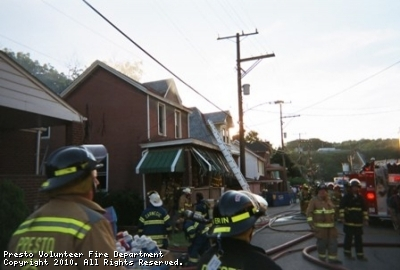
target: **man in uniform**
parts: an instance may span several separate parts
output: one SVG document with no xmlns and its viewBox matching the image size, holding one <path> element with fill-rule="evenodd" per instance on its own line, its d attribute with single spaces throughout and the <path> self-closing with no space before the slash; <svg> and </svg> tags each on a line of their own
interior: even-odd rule
<svg viewBox="0 0 400 270">
<path fill-rule="evenodd" d="M 201 192 L 197 192 L 196 195 L 196 199 L 195 212 L 197 212 L 201 214 L 205 219 L 209 219 L 209 211 L 210 207 L 208 203 L 204 198 L 203 194 Z"/>
<path fill-rule="evenodd" d="M 317 194 L 309 203 L 307 211 L 307 221 L 310 227 L 314 233 L 317 239 L 316 245 L 319 259 L 325 261 L 328 253 L 328 262 L 333 263 L 341 263 L 337 256 L 337 252 L 338 242 L 337 243 L 338 234 L 337 230 L 335 226 L 335 210 L 334 206 L 329 197 L 328 192 L 328 187 L 324 184 L 320 184 L 317 188 Z"/>
<path fill-rule="evenodd" d="M 181 196 L 179 197 L 178 210 L 179 214 L 181 214 L 186 210 L 188 210 L 192 211 L 191 194 L 191 189 L 187 187 L 185 188 L 183 188 Z"/>
<path fill-rule="evenodd" d="M 334 185 L 333 190 L 333 192 L 331 196 L 331 200 L 334 205 L 335 209 L 335 221 L 338 221 L 339 219 L 339 209 L 340 203 L 342 196 L 342 194 L 339 186 L 338 185 Z"/>
<path fill-rule="evenodd" d="M 150 204 L 142 213 L 139 219 L 138 226 L 138 234 L 143 235 L 149 236 L 152 240 L 156 241 L 158 246 L 164 249 L 167 249 L 169 243 L 168 238 L 172 231 L 172 227 L 170 222 L 170 218 L 168 214 L 166 209 L 162 207 L 163 203 L 157 191 L 149 191 L 147 194 Z"/>
<path fill-rule="evenodd" d="M 212 237 L 215 243 L 201 258 L 196 269 L 231 269 L 254 270 L 262 269 L 277 270 L 282 268 L 269 258 L 263 249 L 252 245 L 250 243 L 254 229 L 254 225 L 259 217 L 265 215 L 267 202 L 260 203 L 254 194 L 242 191 L 229 190 L 222 195 L 213 210 L 213 224 L 210 230 L 210 237 Z"/>
<path fill-rule="evenodd" d="M 368 219 L 367 206 L 363 197 L 359 194 L 359 190 L 361 186 L 361 182 L 355 178 L 350 180 L 349 184 L 350 188 L 350 192 L 345 195 L 344 196 L 341 201 L 339 211 L 340 219 L 343 224 L 343 230 L 345 234 L 344 243 L 343 245 L 345 258 L 354 259 L 351 251 L 353 239 L 354 238 L 355 249 L 356 251 L 356 256 L 358 260 L 367 261 L 367 259 L 364 255 L 363 250 L 363 243 L 362 239 L 363 229 L 363 224 L 368 225 Z"/>
<path fill-rule="evenodd" d="M 57 150 L 50 155 L 46 163 L 46 172 L 47 180 L 41 185 L 41 191 L 49 195 L 50 200 L 26 219 L 14 233 L 9 243 L 8 252 L 19 254 L 25 252 L 33 256 L 26 258 L 11 258 L 6 255 L 4 259 L 20 262 L 24 261 L 33 265 L 28 264 L 20 269 L 125 269 L 110 265 L 110 260 L 114 260 L 114 252 L 116 248 L 116 242 L 114 238 L 110 223 L 104 216 L 105 210 L 92 201 L 98 183 L 97 174 L 98 162 L 106 157 L 106 150 L 102 145 L 99 149 L 97 159 L 93 155 L 88 149 L 82 146 L 67 146 Z M 65 255 L 62 257 L 39 257 L 39 254 Z M 97 260 L 89 260 L 95 257 L 91 251 L 104 254 Z M 15 266 L 3 265 L 3 269 L 15 269 Z M 34 266 L 35 263 L 42 263 L 42 266 Z"/>
<path fill-rule="evenodd" d="M 301 214 L 306 215 L 307 208 L 310 200 L 311 200 L 311 195 L 309 191 L 309 188 L 307 184 L 305 184 L 301 187 L 301 191 L 299 195 L 300 203 L 300 210 Z"/>
<path fill-rule="evenodd" d="M 206 223 L 210 222 L 201 215 L 198 215 L 189 210 L 187 210 L 181 215 L 184 219 L 182 226 L 182 229 L 184 233 L 186 238 L 190 244 L 188 248 L 188 262 L 186 266 L 196 266 L 198 262 L 199 258 L 203 253 L 209 249 L 210 245 L 210 241 L 207 234 L 209 229 L 208 224 Z"/>
</svg>

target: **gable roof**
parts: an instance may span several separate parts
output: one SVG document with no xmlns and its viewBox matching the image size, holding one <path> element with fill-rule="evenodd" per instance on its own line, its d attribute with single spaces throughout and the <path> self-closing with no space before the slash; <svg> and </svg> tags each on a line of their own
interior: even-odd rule
<svg viewBox="0 0 400 270">
<path fill-rule="evenodd" d="M 116 76 L 120 79 L 135 87 L 137 89 L 165 103 L 167 103 L 182 110 L 186 111 L 190 113 L 190 110 L 182 105 L 181 103 L 177 103 L 168 99 L 159 94 L 163 92 L 163 91 L 167 92 L 169 90 L 161 90 L 162 83 L 158 84 L 159 92 L 155 91 L 150 91 L 142 84 L 127 76 L 104 63 L 98 60 L 97 60 L 88 68 L 76 79 L 71 83 L 72 84 L 59 95 L 64 98 L 70 94 L 81 84 L 88 78 L 89 78 L 92 73 L 99 68 L 101 68 L 111 73 Z M 164 86 L 169 86 L 168 84 L 164 84 Z M 176 86 L 174 91 L 177 91 Z M 172 80 L 171 78 L 167 81 Z"/>
<path fill-rule="evenodd" d="M 166 80 L 161 80 L 143 83 L 143 86 L 147 88 L 147 89 L 156 93 L 165 98 L 167 98 L 167 95 L 170 94 L 176 99 L 179 104 L 182 104 L 182 101 L 180 97 L 175 83 L 173 79 L 164 79 Z"/>
<path fill-rule="evenodd" d="M 211 120 L 214 124 L 219 125 L 223 124 L 227 124 L 229 128 L 235 127 L 234 126 L 233 122 L 229 111 L 221 111 L 217 112 L 207 113 L 203 114 L 207 122 L 207 120 Z"/>
<path fill-rule="evenodd" d="M 0 129 L 4 130 L 9 129 L 22 129 L 43 127 L 59 125 L 63 125 L 69 122 L 82 122 L 86 119 L 81 115 L 67 103 L 58 96 L 11 58 L 4 52 L 0 50 L 0 122 L 1 124 Z"/>
</svg>

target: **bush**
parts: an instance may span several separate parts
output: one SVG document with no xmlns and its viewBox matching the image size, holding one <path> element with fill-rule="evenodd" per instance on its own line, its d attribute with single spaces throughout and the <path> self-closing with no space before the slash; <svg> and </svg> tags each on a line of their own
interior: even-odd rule
<svg viewBox="0 0 400 270">
<path fill-rule="evenodd" d="M 24 193 L 22 189 L 15 184 L 9 180 L 0 180 L 0 203 L 1 207 L 0 216 L 0 247 L 3 251 L 7 250 L 7 246 L 10 239 L 12 235 L 17 228 L 27 217 L 29 213 L 28 207 L 25 203 L 24 198 Z"/>
<path fill-rule="evenodd" d="M 131 191 L 111 191 L 107 193 L 101 192 L 96 194 L 94 201 L 95 201 L 104 208 L 112 206 L 114 207 L 117 217 L 117 227 L 126 226 L 130 226 L 137 225 L 140 216 L 143 210 L 143 200 L 139 196 L 139 195 Z"/>
</svg>

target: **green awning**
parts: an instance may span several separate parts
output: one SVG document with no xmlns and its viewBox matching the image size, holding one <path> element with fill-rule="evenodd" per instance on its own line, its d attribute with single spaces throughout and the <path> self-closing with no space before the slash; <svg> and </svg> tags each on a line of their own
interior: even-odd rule
<svg viewBox="0 0 400 270">
<path fill-rule="evenodd" d="M 224 157 L 221 153 L 203 149 L 199 148 L 193 148 L 192 150 L 194 154 L 196 159 L 199 163 L 201 167 L 207 171 L 214 173 L 225 175 L 229 175 L 233 173 L 227 162 Z"/>
<path fill-rule="evenodd" d="M 177 172 L 184 172 L 185 170 L 183 157 L 182 152 L 183 148 L 173 148 L 169 149 L 148 150 L 142 158 L 139 163 L 136 167 L 136 174 L 143 173 L 141 174 L 154 173 Z"/>
</svg>

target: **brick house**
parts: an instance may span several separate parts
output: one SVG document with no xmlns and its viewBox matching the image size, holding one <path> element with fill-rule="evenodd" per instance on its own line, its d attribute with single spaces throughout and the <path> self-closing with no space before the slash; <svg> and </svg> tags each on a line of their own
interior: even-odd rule
<svg viewBox="0 0 400 270">
<path fill-rule="evenodd" d="M 183 105 L 175 84 L 172 79 L 149 82 L 141 84 L 97 60 L 75 80 L 66 90 L 61 93 L 61 97 L 77 111 L 88 119 L 83 128 L 84 135 L 80 144 L 102 144 L 108 149 L 107 176 L 101 184 L 101 188 L 106 191 L 115 190 L 133 190 L 142 195 L 149 189 L 156 189 L 165 196 L 168 191 L 176 186 L 191 186 L 202 185 L 209 187 L 213 179 L 223 181 L 232 174 L 229 167 L 215 144 L 191 136 L 191 122 L 202 116 L 198 114 L 192 115 L 192 110 Z M 52 150 L 57 148 L 63 144 L 66 132 L 65 127 L 52 128 L 52 134 L 49 140 L 49 145 Z M 231 127 L 231 120 L 226 125 L 219 123 L 218 127 L 222 129 Z M 201 128 L 199 124 L 195 128 Z"/>
<path fill-rule="evenodd" d="M 43 143 L 48 127 L 63 126 L 65 133 L 62 145 L 75 144 L 83 134 L 78 132 L 85 118 L 13 60 L 4 52 L 0 50 L 0 167 L 0 181 L 10 180 L 19 186 L 24 190 L 26 203 L 29 209 L 33 210 L 35 205 L 39 204 L 45 200 L 37 191 L 45 178 L 43 174 L 43 163 L 45 154 L 48 150 Z"/>
</svg>

